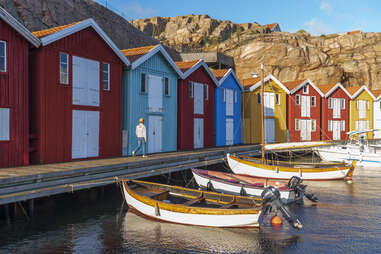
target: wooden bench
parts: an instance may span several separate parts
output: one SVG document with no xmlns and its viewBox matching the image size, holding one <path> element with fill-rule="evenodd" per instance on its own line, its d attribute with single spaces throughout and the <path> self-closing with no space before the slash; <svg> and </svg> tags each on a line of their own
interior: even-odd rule
<svg viewBox="0 0 381 254">
<path fill-rule="evenodd" d="M 200 197 L 198 198 L 189 200 L 184 203 L 183 204 L 183 205 L 188 206 L 190 206 L 196 203 L 203 201 L 205 199 L 204 197 Z"/>
</svg>

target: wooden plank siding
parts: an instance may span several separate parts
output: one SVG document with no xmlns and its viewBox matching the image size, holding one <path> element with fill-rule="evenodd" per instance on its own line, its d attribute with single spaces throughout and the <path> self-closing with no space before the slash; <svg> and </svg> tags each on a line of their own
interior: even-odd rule
<svg viewBox="0 0 381 254">
<path fill-rule="evenodd" d="M 100 111 L 99 142 L 99 158 L 117 156 L 121 155 L 121 79 L 123 63 L 112 50 L 94 30 L 90 27 L 58 40 L 48 45 L 32 51 L 31 57 L 32 75 L 31 100 L 32 106 L 31 133 L 33 137 L 31 159 L 36 163 L 48 163 L 72 161 L 72 110 L 79 110 Z M 73 105 L 72 100 L 72 68 L 73 56 L 82 57 L 100 62 L 100 103 L 99 107 Z M 59 76 L 59 52 L 69 53 L 69 85 L 60 85 Z M 110 63 L 110 91 L 103 91 L 102 86 L 102 63 Z"/>
<path fill-rule="evenodd" d="M 137 145 L 137 138 L 135 132 L 136 125 L 139 123 L 139 118 L 144 118 L 148 137 L 149 126 L 148 117 L 151 115 L 163 116 L 162 129 L 162 152 L 176 151 L 177 147 L 177 102 L 178 86 L 177 81 L 179 77 L 173 68 L 163 56 L 160 52 L 159 52 L 150 57 L 150 58 L 133 70 L 123 70 L 123 131 L 127 132 L 127 143 L 125 147 L 123 147 L 123 155 L 130 155 Z M 149 74 L 169 79 L 169 96 L 163 95 L 163 112 L 157 113 L 149 112 L 148 105 L 148 78 Z M 146 85 L 147 93 L 141 93 L 141 77 L 142 73 L 146 73 Z M 148 150 L 148 144 L 146 144 L 147 152 Z"/>
<path fill-rule="evenodd" d="M 29 71 L 28 63 L 29 59 L 28 52 L 30 45 L 24 37 L 11 27 L 7 23 L 0 19 L 0 40 L 6 41 L 6 72 L 0 72 L 0 108 L 10 108 L 10 141 L 0 141 L 0 167 L 7 167 L 27 165 L 29 162 L 29 97 L 28 93 L 29 89 Z"/>
<path fill-rule="evenodd" d="M 373 105 L 374 99 L 373 99 L 371 94 L 367 93 L 369 92 L 365 90 L 363 90 L 357 97 L 352 99 L 350 102 L 350 120 L 349 131 L 353 131 L 357 130 L 356 127 L 356 121 L 360 121 L 361 120 L 365 121 L 369 121 L 369 128 L 365 128 L 368 129 L 372 129 L 373 127 Z M 366 106 L 366 113 L 365 118 L 360 118 L 360 115 L 359 110 L 357 106 L 357 102 L 360 100 L 366 100 L 368 105 L 369 103 L 369 107 Z M 373 137 L 373 133 L 371 132 L 366 133 L 367 139 L 372 139 Z"/>
</svg>

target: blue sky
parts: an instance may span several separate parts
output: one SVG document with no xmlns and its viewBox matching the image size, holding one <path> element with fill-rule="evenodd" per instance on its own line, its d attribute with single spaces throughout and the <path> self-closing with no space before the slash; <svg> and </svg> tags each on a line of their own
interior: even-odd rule
<svg viewBox="0 0 381 254">
<path fill-rule="evenodd" d="M 139 18 L 146 18 L 156 16 L 162 16 L 171 17 L 180 15 L 197 14 L 207 14 L 213 18 L 224 20 L 230 20 L 236 23 L 256 22 L 263 24 L 277 22 L 280 24 L 282 31 L 294 32 L 300 29 L 304 29 L 311 33 L 316 35 L 350 31 L 359 29 L 365 32 L 376 32 L 381 31 L 381 1 L 375 0 L 262 0 L 260 1 L 254 0 L 165 0 L 95 0 L 103 5 L 107 2 L 109 8 L 124 16 L 128 20 Z"/>
</svg>

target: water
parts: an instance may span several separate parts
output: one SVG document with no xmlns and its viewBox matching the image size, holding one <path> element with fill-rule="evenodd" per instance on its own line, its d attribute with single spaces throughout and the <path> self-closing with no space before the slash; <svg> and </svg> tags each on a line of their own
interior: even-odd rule
<svg viewBox="0 0 381 254">
<path fill-rule="evenodd" d="M 33 220 L 20 219 L 10 226 L 0 223 L 0 253 L 175 253 L 179 252 L 192 253 L 242 253 L 381 253 L 381 190 L 379 182 L 381 178 L 381 170 L 358 168 L 355 174 L 353 184 L 349 185 L 343 181 L 321 182 L 308 182 L 309 189 L 319 196 L 320 201 L 317 205 L 306 202 L 301 206 L 295 206 L 291 209 L 297 213 L 304 226 L 302 230 L 298 231 L 285 224 L 280 229 L 272 228 L 268 222 L 260 229 L 223 229 L 177 225 L 149 221 L 121 208 L 122 200 L 118 189 L 113 187 L 108 188 L 104 197 L 96 193 L 88 192 L 64 195 L 57 199 L 53 205 L 45 204 L 44 210 L 40 210 Z"/>
</svg>

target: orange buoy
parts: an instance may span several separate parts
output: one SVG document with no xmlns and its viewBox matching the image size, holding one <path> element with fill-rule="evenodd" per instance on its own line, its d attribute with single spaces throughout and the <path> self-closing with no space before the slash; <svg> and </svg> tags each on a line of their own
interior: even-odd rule
<svg viewBox="0 0 381 254">
<path fill-rule="evenodd" d="M 277 226 L 281 225 L 282 223 L 282 218 L 276 215 L 272 217 L 270 221 L 272 225 Z"/>
</svg>

